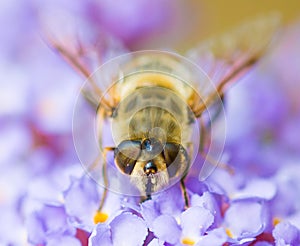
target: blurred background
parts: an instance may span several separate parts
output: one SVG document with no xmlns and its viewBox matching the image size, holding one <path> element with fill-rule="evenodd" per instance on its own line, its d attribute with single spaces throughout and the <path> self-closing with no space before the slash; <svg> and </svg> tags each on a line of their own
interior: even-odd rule
<svg viewBox="0 0 300 246">
<path fill-rule="evenodd" d="M 265 0 L 255 4 L 250 1 L 245 1 L 231 0 L 227 1 L 217 0 L 212 1 L 206 0 L 199 1 L 195 0 L 192 0 L 188 2 L 181 2 L 180 10 L 181 14 L 180 15 L 184 20 L 181 21 L 181 25 L 175 27 L 175 37 L 173 41 L 171 37 L 170 39 L 169 33 L 162 37 L 159 37 L 158 44 L 162 43 L 166 45 L 175 41 L 175 47 L 180 50 L 183 51 L 193 46 L 203 39 L 225 31 L 241 22 L 242 20 L 246 20 L 257 15 L 270 12 L 277 11 L 282 14 L 282 20 L 284 24 L 292 23 L 299 20 L 300 10 L 300 3 L 296 0 L 292 0 L 287 3 L 285 3 L 279 0 L 271 1 Z M 151 40 L 150 45 L 153 44 L 153 40 Z M 183 32 L 183 37 L 179 34 Z"/>
<path fill-rule="evenodd" d="M 217 0 L 212 1 L 206 0 L 201 1 L 193 0 L 188 3 L 190 8 L 194 11 L 190 18 L 197 17 L 197 21 L 195 21 L 195 26 L 193 26 L 193 33 L 189 39 L 179 45 L 185 49 L 196 44 L 201 39 L 223 32 L 236 25 L 242 20 L 246 20 L 257 15 L 274 11 L 281 13 L 283 23 L 291 23 L 299 20 L 300 10 L 300 4 L 298 1 L 294 0 L 285 3 L 279 0 L 272 1 L 264 0 L 255 4 L 249 1 L 245 1 L 231 0 L 227 1 Z"/>
<path fill-rule="evenodd" d="M 109 40 L 105 47 L 114 50 L 134 50 L 159 48 L 176 50 L 182 54 L 205 38 L 225 31 L 245 20 L 257 15 L 275 11 L 281 13 L 285 29 L 276 47 L 261 66 L 245 82 L 238 85 L 230 93 L 233 99 L 228 102 L 229 119 L 228 138 L 228 152 L 233 150 L 241 154 L 229 158 L 234 162 L 241 164 L 258 175 L 272 175 L 278 170 L 279 166 L 298 158 L 300 151 L 299 133 L 300 117 L 300 103 L 299 99 L 300 85 L 300 2 L 296 0 L 283 1 L 279 0 L 268 1 L 264 0 L 258 2 L 233 0 L 192 0 L 188 1 L 178 0 L 130 0 L 126 1 L 94 0 L 59 1 L 25 0 L 1 0 L 0 5 L 0 166 L 0 242 L 22 244 L 27 236 L 24 226 L 26 215 L 39 207 L 41 202 L 61 201 L 61 191 L 68 187 L 70 175 L 80 175 L 81 169 L 73 146 L 72 135 L 72 119 L 73 109 L 79 89 L 84 80 L 56 53 L 49 46 L 45 40 L 45 33 L 52 32 L 66 33 L 69 21 L 76 20 L 75 28 L 83 30 L 83 36 L 91 34 Z M 259 134 L 259 138 L 251 138 L 247 143 L 247 151 L 239 151 L 240 140 Z M 256 120 L 254 124 L 244 127 L 249 118 Z M 235 105 L 249 105 L 249 111 Z M 104 51 L 106 58 L 112 57 L 111 53 Z"/>
</svg>

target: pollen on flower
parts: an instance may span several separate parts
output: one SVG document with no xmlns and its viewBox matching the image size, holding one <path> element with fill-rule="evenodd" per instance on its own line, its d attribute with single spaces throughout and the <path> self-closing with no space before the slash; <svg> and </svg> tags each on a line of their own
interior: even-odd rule
<svg viewBox="0 0 300 246">
<path fill-rule="evenodd" d="M 281 222 L 281 219 L 277 218 L 279 217 L 274 217 L 273 220 L 273 226 L 275 226 Z"/>
<path fill-rule="evenodd" d="M 97 211 L 95 215 L 94 216 L 94 223 L 96 224 L 105 222 L 108 218 L 109 217 L 107 213 L 104 213 L 100 211 Z"/>
<path fill-rule="evenodd" d="M 233 235 L 229 228 L 226 228 L 225 231 L 227 235 L 231 238 L 233 238 Z"/>
<path fill-rule="evenodd" d="M 189 238 L 183 238 L 181 241 L 182 244 L 185 245 L 194 245 L 195 243 L 195 241 Z"/>
</svg>

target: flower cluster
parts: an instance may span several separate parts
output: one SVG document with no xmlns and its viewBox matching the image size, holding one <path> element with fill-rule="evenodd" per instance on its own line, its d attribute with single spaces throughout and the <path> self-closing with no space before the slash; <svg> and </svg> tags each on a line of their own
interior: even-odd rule
<svg viewBox="0 0 300 246">
<path fill-rule="evenodd" d="M 299 218 L 300 214 L 293 199 L 290 204 L 287 203 L 291 196 L 297 196 L 299 189 L 292 192 L 287 192 L 291 183 L 296 183 L 300 175 L 294 175 L 300 168 L 295 165 L 280 171 L 278 175 L 269 179 L 255 178 L 250 179 L 229 173 L 225 170 L 217 170 L 205 183 L 197 181 L 192 177 L 187 178 L 186 184 L 190 200 L 190 206 L 185 209 L 185 203 L 179 184 L 156 195 L 150 200 L 140 203 L 138 199 L 109 193 L 96 225 L 93 224 L 93 218 L 97 219 L 96 213 L 103 191 L 94 181 L 87 177 L 73 178 L 69 187 L 63 194 L 63 198 L 61 202 L 49 204 L 45 203 L 42 207 L 31 214 L 27 221 L 29 242 L 35 245 L 47 245 L 57 241 L 68 245 L 80 245 L 80 243 L 92 245 L 214 245 L 274 245 L 296 245 L 300 243 Z M 282 181 L 282 175 L 290 177 L 288 181 Z M 282 201 L 287 201 L 282 205 Z"/>
<path fill-rule="evenodd" d="M 170 27 L 178 13 L 178 3 L 168 0 L 158 1 L 130 0 L 126 11 L 119 5 L 107 0 L 97 1 L 79 1 L 71 5 L 66 1 L 41 2 L 31 0 L 0 2 L 1 28 L 4 32 L 0 49 L 1 78 L 0 133 L 0 245 L 64 245 L 68 246 L 129 245 L 197 245 L 214 246 L 247 245 L 265 246 L 270 245 L 300 245 L 300 156 L 299 127 L 300 115 L 298 90 L 299 76 L 300 39 L 299 22 L 288 29 L 276 48 L 264 63 L 231 90 L 225 99 L 228 129 L 227 139 L 223 161 L 230 165 L 233 172 L 218 167 L 203 183 L 193 171 L 188 175 L 185 181 L 189 203 L 187 208 L 179 183 L 153 196 L 151 200 L 141 202 L 140 198 L 117 194 L 109 191 L 100 212 L 98 208 L 105 191 L 83 172 L 73 148 L 71 127 L 73 107 L 82 80 L 47 47 L 34 30 L 39 29 L 43 11 L 60 8 L 65 9 L 90 27 L 86 32 L 107 38 L 108 45 L 101 47 L 104 60 L 114 55 L 115 43 L 122 43 L 122 47 L 133 49 L 152 36 Z M 12 23 L 11 28 L 5 28 L 6 23 Z M 193 166 L 197 167 L 198 158 Z M 153 14 L 146 18 L 148 12 Z M 116 15 L 121 18 L 111 18 Z"/>
</svg>

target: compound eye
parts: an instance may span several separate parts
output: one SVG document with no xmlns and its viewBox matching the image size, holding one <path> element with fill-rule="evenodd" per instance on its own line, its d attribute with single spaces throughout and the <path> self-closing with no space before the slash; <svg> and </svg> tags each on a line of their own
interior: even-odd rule
<svg viewBox="0 0 300 246">
<path fill-rule="evenodd" d="M 166 163 L 168 171 L 170 177 L 174 177 L 179 171 L 183 169 L 182 165 L 188 165 L 187 154 L 185 150 L 180 144 L 170 143 L 166 143 L 165 147 L 164 148 L 164 156 Z"/>
<path fill-rule="evenodd" d="M 132 172 L 134 168 L 141 151 L 141 145 L 140 141 L 136 141 L 126 140 L 122 142 L 121 142 L 117 148 L 115 149 L 114 154 L 115 162 L 118 168 L 124 173 L 130 175 Z"/>
</svg>

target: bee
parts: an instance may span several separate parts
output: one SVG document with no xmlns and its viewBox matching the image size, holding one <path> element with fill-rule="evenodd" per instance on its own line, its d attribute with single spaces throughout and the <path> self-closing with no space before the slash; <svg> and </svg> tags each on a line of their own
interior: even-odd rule
<svg viewBox="0 0 300 246">
<path fill-rule="evenodd" d="M 89 54 L 97 54 L 97 48 L 77 42 L 77 49 L 66 44 L 50 40 L 51 45 L 74 67 L 84 76 L 87 80 L 81 91 L 85 98 L 91 105 L 93 116 L 90 121 L 90 126 L 73 139 L 80 145 L 77 149 L 79 155 L 84 155 L 89 147 L 81 143 L 84 135 L 90 133 L 89 138 L 97 153 L 94 162 L 89 158 L 83 160 L 89 172 L 93 170 L 92 176 L 107 189 L 117 190 L 123 193 L 139 195 L 148 199 L 154 194 L 180 181 L 186 203 L 188 206 L 188 196 L 183 182 L 199 152 L 206 160 L 202 165 L 200 178 L 204 178 L 209 175 L 218 162 L 210 161 L 210 150 L 214 148 L 213 138 L 205 139 L 206 135 L 213 135 L 211 124 L 214 118 L 224 114 L 222 101 L 224 94 L 230 85 L 234 83 L 261 58 L 278 29 L 280 19 L 277 14 L 269 14 L 245 23 L 229 32 L 203 42 L 189 51 L 185 57 L 170 52 L 160 51 L 141 51 L 126 54 L 113 59 L 103 64 L 95 72 L 89 61 L 96 57 Z M 104 146 L 102 136 L 110 130 L 114 146 Z M 89 119 L 78 110 L 78 119 Z M 202 119 L 208 111 L 209 125 Z M 106 192 L 103 196 L 99 210 L 103 207 Z M 220 157 L 223 148 L 216 148 Z M 109 152 L 112 157 L 112 166 L 109 162 Z M 96 138 L 92 137 L 96 131 Z M 98 64 L 93 59 L 93 64 Z"/>
</svg>

